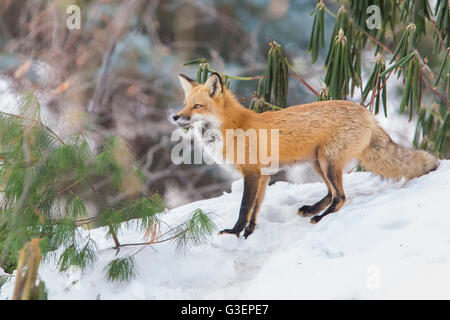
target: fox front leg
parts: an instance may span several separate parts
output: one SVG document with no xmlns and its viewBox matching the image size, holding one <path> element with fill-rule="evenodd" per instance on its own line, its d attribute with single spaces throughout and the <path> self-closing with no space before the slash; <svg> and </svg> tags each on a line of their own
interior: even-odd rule
<svg viewBox="0 0 450 320">
<path fill-rule="evenodd" d="M 240 208 L 239 217 L 237 221 L 232 229 L 225 229 L 219 232 L 219 234 L 233 234 L 239 237 L 241 233 L 247 224 L 249 215 L 253 208 L 256 200 L 258 189 L 259 176 L 255 176 L 244 176 L 244 190 Z"/>
<path fill-rule="evenodd" d="M 257 216 L 262 202 L 264 198 L 267 185 L 270 178 L 268 175 L 264 175 L 260 177 L 258 187 L 257 195 L 248 224 L 244 232 L 244 238 L 247 239 L 247 237 L 253 233 L 254 229 L 255 229 Z"/>
</svg>

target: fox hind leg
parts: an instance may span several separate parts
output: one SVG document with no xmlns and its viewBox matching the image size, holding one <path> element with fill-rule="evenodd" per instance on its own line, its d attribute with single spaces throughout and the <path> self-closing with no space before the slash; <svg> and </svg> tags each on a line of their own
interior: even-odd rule
<svg viewBox="0 0 450 320">
<path fill-rule="evenodd" d="M 328 180 L 332 189 L 332 201 L 330 206 L 321 215 L 317 215 L 311 218 L 310 222 L 314 224 L 319 222 L 322 218 L 331 213 L 338 211 L 345 203 L 346 199 L 343 188 L 342 178 L 343 166 L 337 166 L 329 162 L 328 162 L 326 166 L 327 168 L 325 172 L 326 177 Z"/>
<path fill-rule="evenodd" d="M 305 205 L 298 209 L 298 214 L 303 217 L 310 217 L 315 215 L 327 207 L 331 203 L 332 199 L 332 190 L 329 182 L 327 178 L 323 172 L 318 160 L 314 160 L 311 165 L 313 169 L 317 172 L 327 187 L 328 192 L 326 196 L 319 201 L 313 205 Z"/>
</svg>

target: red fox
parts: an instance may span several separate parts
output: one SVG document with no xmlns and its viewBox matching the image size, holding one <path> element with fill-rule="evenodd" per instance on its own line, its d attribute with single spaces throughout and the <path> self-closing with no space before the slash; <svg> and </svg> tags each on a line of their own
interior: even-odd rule
<svg viewBox="0 0 450 320">
<path fill-rule="evenodd" d="M 437 168 L 439 163 L 437 158 L 425 151 L 404 148 L 392 141 L 390 137 L 377 123 L 373 115 L 360 105 L 349 101 L 332 100 L 293 106 L 277 111 L 270 111 L 262 113 L 256 113 L 242 106 L 232 92 L 223 86 L 222 79 L 218 73 L 213 73 L 204 84 L 200 84 L 184 75 L 178 75 L 185 94 L 184 108 L 172 118 L 182 127 L 191 126 L 198 121 L 206 121 L 208 127 L 216 127 L 224 138 L 227 129 L 240 129 L 244 131 L 250 129 L 277 129 L 279 136 L 278 149 L 280 166 L 309 161 L 326 186 L 329 191 L 325 197 L 313 205 L 304 205 L 298 209 L 298 214 L 303 217 L 312 217 L 310 223 L 317 223 L 328 214 L 338 211 L 346 201 L 342 183 L 343 169 L 347 162 L 357 158 L 364 168 L 384 177 L 395 179 L 405 178 L 410 179 L 423 175 Z M 238 238 L 243 229 L 245 239 L 254 232 L 258 212 L 263 200 L 269 176 L 261 173 L 263 166 L 258 158 L 256 163 L 235 164 L 236 169 L 242 173 L 244 181 L 244 190 L 238 219 L 233 228 L 220 231 L 219 234 L 235 234 Z M 225 150 L 230 141 L 225 141 L 223 148 L 223 157 L 229 157 Z M 249 152 L 248 143 L 245 150 L 247 157 Z"/>
</svg>

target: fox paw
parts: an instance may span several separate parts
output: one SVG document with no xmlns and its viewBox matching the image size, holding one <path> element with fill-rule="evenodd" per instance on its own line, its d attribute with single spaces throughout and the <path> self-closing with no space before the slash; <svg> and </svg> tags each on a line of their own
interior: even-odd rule
<svg viewBox="0 0 450 320">
<path fill-rule="evenodd" d="M 305 205 L 298 209 L 298 215 L 302 216 L 303 217 L 310 217 L 316 214 L 317 212 L 316 208 L 314 208 L 314 206 L 311 206 Z"/>
<path fill-rule="evenodd" d="M 322 216 L 318 215 L 316 216 L 315 216 L 310 219 L 310 223 L 315 224 L 317 224 L 322 218 Z"/>
<path fill-rule="evenodd" d="M 237 236 L 235 237 L 239 237 L 241 231 L 238 231 L 234 229 L 223 229 L 225 230 L 221 230 L 218 234 L 220 235 L 227 234 L 233 234 Z"/>
<path fill-rule="evenodd" d="M 244 237 L 246 240 L 248 236 L 252 234 L 254 230 L 256 225 L 254 224 L 249 224 L 245 229 L 243 237 Z"/>
</svg>

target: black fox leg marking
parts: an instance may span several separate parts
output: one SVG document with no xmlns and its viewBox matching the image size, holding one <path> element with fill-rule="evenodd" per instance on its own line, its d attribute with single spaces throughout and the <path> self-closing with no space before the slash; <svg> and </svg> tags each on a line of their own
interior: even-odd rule
<svg viewBox="0 0 450 320">
<path fill-rule="evenodd" d="M 247 225 L 244 231 L 244 235 L 243 235 L 245 239 L 251 234 L 252 234 L 256 226 L 256 212 L 259 211 L 260 204 L 258 200 L 258 198 L 252 211 L 252 212 L 250 220 Z"/>
<path fill-rule="evenodd" d="M 257 196 L 251 215 L 250 220 L 244 232 L 244 237 L 246 240 L 248 236 L 253 233 L 254 229 L 255 229 L 257 216 L 262 202 L 264 198 L 267 185 L 268 181 L 270 177 L 268 176 L 261 176 L 259 180 L 258 187 Z"/>
<path fill-rule="evenodd" d="M 310 222 L 314 224 L 318 223 L 322 218 L 329 214 L 337 211 L 341 208 L 345 201 L 345 195 L 344 195 L 340 197 L 335 197 L 332 202 L 332 204 L 328 207 L 326 211 L 320 215 L 317 215 L 311 218 Z"/>
<path fill-rule="evenodd" d="M 332 204 L 325 210 L 325 212 L 320 215 L 315 216 L 311 218 L 310 222 L 314 224 L 318 223 L 322 218 L 329 214 L 337 211 L 345 204 L 346 198 L 343 190 L 342 179 L 342 169 L 337 169 L 332 165 L 328 165 L 328 169 L 326 175 L 332 187 L 335 191 L 333 194 Z"/>
<path fill-rule="evenodd" d="M 235 234 L 238 238 L 242 231 L 245 227 L 247 223 L 250 211 L 253 209 L 255 202 L 257 194 L 258 188 L 259 176 L 244 176 L 244 190 L 238 219 L 236 223 L 232 229 L 225 229 L 219 232 L 220 235 L 225 233 L 230 234 Z"/>
<path fill-rule="evenodd" d="M 305 205 L 298 209 L 298 214 L 303 217 L 308 217 L 312 216 L 316 214 L 322 210 L 332 202 L 332 190 L 328 181 L 321 168 L 318 160 L 316 160 L 311 163 L 313 169 L 317 172 L 327 187 L 328 192 L 326 196 L 319 201 L 313 205 Z"/>
<path fill-rule="evenodd" d="M 310 217 L 315 215 L 319 212 L 321 211 L 332 202 L 332 196 L 331 192 L 328 192 L 328 194 L 318 202 L 311 206 L 307 205 L 302 206 L 298 211 L 298 214 L 303 217 Z"/>
</svg>

